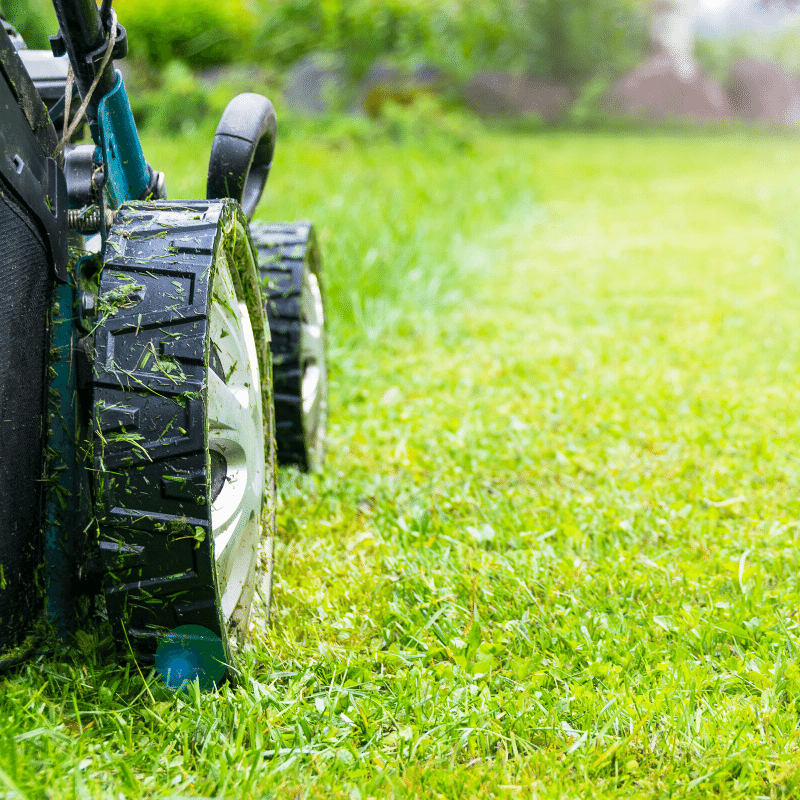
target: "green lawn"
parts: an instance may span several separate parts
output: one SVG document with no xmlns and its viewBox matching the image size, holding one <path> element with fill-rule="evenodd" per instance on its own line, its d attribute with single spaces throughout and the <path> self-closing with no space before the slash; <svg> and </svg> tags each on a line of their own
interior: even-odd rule
<svg viewBox="0 0 800 800">
<path fill-rule="evenodd" d="M 533 136 L 475 132 L 470 148 L 446 139 L 417 147 L 379 138 L 357 147 L 349 135 L 292 135 L 281 146 L 262 215 L 271 219 L 313 218 L 320 228 L 331 294 L 333 385 L 329 462 L 323 476 L 282 475 L 277 584 L 272 624 L 258 623 L 239 684 L 209 695 L 169 696 L 153 680 L 113 665 L 107 647 L 81 635 L 82 652 L 27 665 L 0 682 L 0 781 L 9 797 L 413 798 L 788 797 L 800 796 L 800 622 L 800 335 L 800 142 L 778 136 L 554 133 Z M 202 193 L 208 145 L 199 133 L 181 146 L 151 137 L 145 148 L 154 164 L 173 163 L 172 196 Z"/>
</svg>

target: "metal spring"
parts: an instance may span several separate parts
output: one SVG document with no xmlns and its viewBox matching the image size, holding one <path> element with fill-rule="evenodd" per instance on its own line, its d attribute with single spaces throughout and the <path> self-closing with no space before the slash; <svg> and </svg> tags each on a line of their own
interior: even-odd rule
<svg viewBox="0 0 800 800">
<path fill-rule="evenodd" d="M 97 206 L 89 206 L 79 209 L 68 209 L 68 225 L 69 229 L 75 232 L 83 234 L 90 234 L 100 232 L 102 219 L 101 214 L 101 209 Z M 110 226 L 113 219 L 113 212 L 107 212 L 106 219 L 106 225 Z"/>
</svg>

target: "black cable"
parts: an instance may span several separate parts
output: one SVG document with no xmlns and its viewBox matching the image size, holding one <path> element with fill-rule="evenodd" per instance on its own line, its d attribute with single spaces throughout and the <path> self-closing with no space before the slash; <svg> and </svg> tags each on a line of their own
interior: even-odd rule
<svg viewBox="0 0 800 800">
<path fill-rule="evenodd" d="M 102 0 L 102 4 L 99 12 L 101 21 L 106 29 L 110 29 L 110 13 L 112 4 L 112 0 Z"/>
</svg>

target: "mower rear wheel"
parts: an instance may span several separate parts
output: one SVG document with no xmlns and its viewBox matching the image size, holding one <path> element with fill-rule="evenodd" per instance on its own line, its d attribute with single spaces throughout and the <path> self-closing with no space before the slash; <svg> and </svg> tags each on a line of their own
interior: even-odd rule
<svg viewBox="0 0 800 800">
<path fill-rule="evenodd" d="M 180 649 L 184 629 L 200 626 L 221 643 L 226 665 L 232 664 L 232 638 L 245 635 L 260 566 L 265 574 L 259 586 L 268 610 L 272 578 L 272 549 L 275 521 L 275 453 L 270 356 L 254 251 L 240 207 L 231 200 L 124 206 L 110 231 L 100 286 L 93 382 L 95 488 L 108 613 L 121 654 L 132 653 L 140 663 L 154 664 L 161 643 Z"/>
<path fill-rule="evenodd" d="M 305 471 L 319 471 L 324 461 L 328 415 L 327 337 L 321 261 L 314 228 L 310 223 L 290 223 L 268 224 L 260 223 L 251 226 L 254 242 L 258 251 L 263 296 L 270 329 L 275 386 L 276 437 L 279 464 L 294 465 Z"/>
</svg>

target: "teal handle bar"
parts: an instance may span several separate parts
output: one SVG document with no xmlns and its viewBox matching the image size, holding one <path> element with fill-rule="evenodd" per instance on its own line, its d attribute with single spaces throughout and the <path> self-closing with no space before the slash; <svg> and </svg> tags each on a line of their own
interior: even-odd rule
<svg viewBox="0 0 800 800">
<path fill-rule="evenodd" d="M 115 210 L 127 201 L 144 199 L 151 181 L 151 171 L 145 159 L 121 73 L 116 71 L 116 82 L 113 89 L 101 99 L 98 105 L 97 120 L 100 153 L 106 176 L 105 189 L 110 207 Z"/>
</svg>

